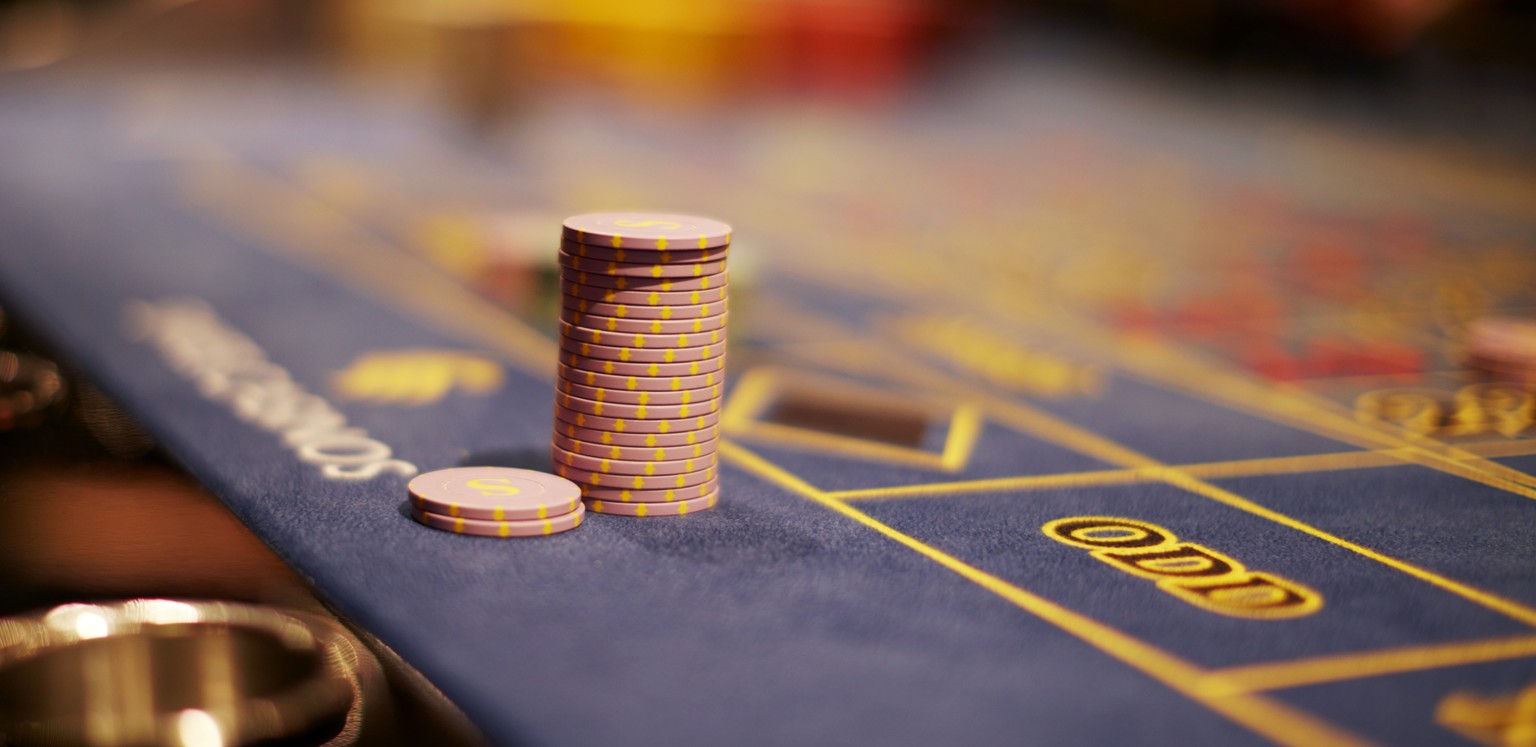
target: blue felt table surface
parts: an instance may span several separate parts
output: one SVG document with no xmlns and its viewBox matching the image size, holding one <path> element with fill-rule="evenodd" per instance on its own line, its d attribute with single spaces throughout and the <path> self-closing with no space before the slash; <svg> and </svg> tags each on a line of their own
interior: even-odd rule
<svg viewBox="0 0 1536 747">
<path fill-rule="evenodd" d="M 124 154 L 99 121 L 101 96 L 54 97 L 25 87 L 7 92 L 0 114 L 0 297 L 149 428 L 162 445 L 342 612 L 379 637 L 442 689 L 495 743 L 520 745 L 1103 744 L 1235 744 L 1353 738 L 1403 744 L 1457 743 L 1458 735 L 1433 723 L 1435 702 L 1451 691 L 1510 692 L 1536 679 L 1529 656 L 1425 670 L 1410 668 L 1232 695 L 1199 673 L 1296 660 L 1487 640 L 1532 640 L 1527 609 L 1536 606 L 1536 502 L 1422 466 L 1408 464 L 1313 473 L 1212 478 L 1204 494 L 1147 479 L 1013 491 L 1005 484 L 940 498 L 837 504 L 818 499 L 825 491 L 1114 470 L 1123 467 L 988 415 L 967 466 L 957 474 L 744 438 L 723 465 L 719 509 L 673 520 L 592 516 L 577 532 L 526 541 L 497 541 L 430 531 L 407 518 L 403 476 L 337 482 L 180 374 L 128 324 L 134 306 L 195 299 L 396 456 L 427 470 L 479 460 L 537 459 L 549 448 L 554 382 L 508 361 L 501 387 L 487 395 L 458 392 L 422 408 L 336 398 L 334 374 L 375 350 L 441 350 L 504 356 L 334 273 L 259 245 L 262 240 L 200 212 L 180 174 L 203 155 Z M 1317 613 L 1294 620 L 1255 620 L 1212 614 L 1043 534 L 1046 522 L 1075 515 L 1134 516 L 1316 590 L 1326 601 Z M 1037 409 L 1170 464 L 1317 455 L 1356 447 L 1142 379 L 1112 374 L 1112 394 L 1100 399 L 1035 401 Z M 1510 607 L 1486 604 L 1361 553 L 1363 547 L 1508 600 Z M 334 127 L 309 134 L 298 104 L 289 136 L 304 151 L 340 147 Z M 1286 525 L 1265 510 L 1360 543 L 1353 548 Z M 271 144 L 222 154 L 259 171 Z M 763 295 L 809 292 L 768 269 Z M 767 340 L 741 339 L 759 358 L 785 365 Z M 854 324 L 864 309 L 832 310 Z M 1223 490 L 1250 503 L 1212 501 Z"/>
</svg>

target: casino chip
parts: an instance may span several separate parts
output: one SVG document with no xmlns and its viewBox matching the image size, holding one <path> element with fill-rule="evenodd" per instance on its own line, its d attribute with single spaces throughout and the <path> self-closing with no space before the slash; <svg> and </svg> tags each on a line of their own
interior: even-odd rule
<svg viewBox="0 0 1536 747">
<path fill-rule="evenodd" d="M 562 298 L 560 350 L 552 455 L 553 470 L 574 480 L 589 511 L 630 516 L 679 516 L 713 508 L 718 501 L 716 444 L 718 414 L 722 398 L 726 341 L 727 258 L 731 231 L 729 225 L 706 219 L 664 214 L 602 213 L 575 216 L 565 221 L 559 258 Z"/>
<path fill-rule="evenodd" d="M 644 502 L 630 503 L 588 499 L 585 502 L 589 510 L 598 513 L 632 516 L 680 516 L 714 507 L 718 500 L 718 490 L 701 497 L 683 500 L 660 502 Z"/>
<path fill-rule="evenodd" d="M 579 503 L 575 511 L 546 519 L 515 520 L 499 521 L 449 517 L 440 514 L 413 509 L 412 517 L 419 522 L 432 528 L 455 533 L 502 538 L 543 536 L 568 531 L 582 524 L 586 512 L 584 507 Z"/>
<path fill-rule="evenodd" d="M 1494 316 L 1477 319 L 1468 326 L 1466 338 L 1466 365 L 1494 379 L 1536 385 L 1536 319 Z"/>
<path fill-rule="evenodd" d="M 717 247 L 729 247 L 732 227 L 721 222 L 703 218 L 679 215 L 640 213 L 589 213 L 570 217 L 563 222 L 563 238 L 570 242 L 598 247 L 654 250 L 683 249 L 701 250 Z"/>
<path fill-rule="evenodd" d="M 566 531 L 579 525 L 582 519 L 581 488 L 573 482 L 555 475 L 530 470 L 500 467 L 465 467 L 439 470 L 418 475 L 407 486 L 416 520 L 428 526 L 453 532 L 502 537 L 543 535 Z"/>
</svg>

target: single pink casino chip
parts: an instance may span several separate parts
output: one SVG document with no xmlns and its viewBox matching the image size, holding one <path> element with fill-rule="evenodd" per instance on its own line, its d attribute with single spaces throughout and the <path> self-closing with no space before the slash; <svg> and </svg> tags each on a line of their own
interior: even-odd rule
<svg viewBox="0 0 1536 747">
<path fill-rule="evenodd" d="M 710 261 L 724 261 L 728 255 L 728 245 L 702 250 L 694 249 L 670 250 L 648 250 L 616 249 L 609 246 L 597 246 L 562 240 L 560 250 L 564 253 L 586 259 L 644 264 L 659 262 L 665 264 Z"/>
<path fill-rule="evenodd" d="M 718 358 L 726 352 L 724 342 L 708 343 L 707 338 L 701 339 L 684 335 L 658 336 L 631 335 L 623 337 L 615 337 L 616 344 L 599 344 L 565 338 L 561 339 L 560 346 L 563 351 L 592 359 L 642 363 L 684 363 Z M 676 347 L 675 343 L 680 340 L 701 343 L 690 347 Z M 644 347 L 629 347 L 638 338 Z"/>
<path fill-rule="evenodd" d="M 431 528 L 454 533 L 503 538 L 545 536 L 571 530 L 579 526 L 583 522 L 586 512 L 584 506 L 579 505 L 575 511 L 546 519 L 515 520 L 499 521 L 452 517 L 412 508 L 411 515 L 416 521 Z"/>
<path fill-rule="evenodd" d="M 587 314 L 625 319 L 695 319 L 717 316 L 726 312 L 723 292 L 716 298 L 706 298 L 706 294 L 699 292 L 680 294 L 644 294 L 639 300 L 628 300 L 618 297 L 620 292 L 612 291 L 582 296 L 581 286 L 573 286 L 562 283 L 562 296 L 561 301 L 563 308 Z M 678 306 L 661 295 L 682 295 L 690 299 L 697 298 L 701 300 L 683 300 Z"/>
<path fill-rule="evenodd" d="M 607 401 L 588 400 L 561 392 L 556 392 L 556 400 L 559 405 L 572 411 L 599 416 L 619 418 L 646 419 L 676 419 L 718 412 L 720 404 L 719 398 L 710 398 L 691 403 L 670 405 L 652 404 L 630 404 Z"/>
<path fill-rule="evenodd" d="M 718 490 L 701 497 L 686 500 L 663 502 L 639 502 L 627 503 L 589 499 L 585 501 L 588 509 L 596 513 L 641 517 L 654 516 L 681 516 L 714 508 L 718 503 Z"/>
<path fill-rule="evenodd" d="M 629 435 L 650 434 L 665 435 L 714 429 L 718 422 L 718 413 L 710 413 L 682 418 L 647 419 L 631 418 L 613 418 L 590 415 L 557 405 L 554 412 L 557 420 L 581 428 Z"/>
<path fill-rule="evenodd" d="M 713 316 L 688 318 L 658 319 L 628 318 L 585 313 L 569 308 L 563 308 L 560 317 L 561 321 L 571 325 L 579 336 L 588 330 L 610 333 L 674 334 L 683 333 L 701 333 L 717 331 L 726 326 L 727 316 L 724 312 Z"/>
<path fill-rule="evenodd" d="M 626 487 L 612 487 L 583 485 L 584 499 L 588 501 L 597 500 L 626 503 L 643 502 L 649 503 L 688 500 L 705 496 L 718 491 L 718 479 L 713 479 L 705 482 L 680 488 L 637 490 Z"/>
<path fill-rule="evenodd" d="M 1476 319 L 1468 327 L 1466 340 L 1469 354 L 1478 358 L 1524 364 L 1536 363 L 1536 319 L 1527 318 L 1494 316 Z"/>
<path fill-rule="evenodd" d="M 559 362 L 572 369 L 614 376 L 637 376 L 657 378 L 682 377 L 691 377 L 723 371 L 725 365 L 723 354 L 701 360 L 690 360 L 671 363 L 657 362 L 627 362 L 584 356 L 567 350 L 562 346 Z"/>
<path fill-rule="evenodd" d="M 697 457 L 667 460 L 628 460 L 576 453 L 563 448 L 557 444 L 552 444 L 551 457 L 557 468 L 562 464 L 573 468 L 609 474 L 656 475 L 689 473 L 717 466 L 717 455 L 712 451 Z"/>
<path fill-rule="evenodd" d="M 587 386 L 562 379 L 557 382 L 557 397 L 563 394 L 597 402 L 605 402 L 635 405 L 679 405 L 699 403 L 719 399 L 724 389 L 719 385 L 697 389 L 674 391 L 635 391 Z"/>
<path fill-rule="evenodd" d="M 556 367 L 561 380 L 590 386 L 629 391 L 677 391 L 709 387 L 721 385 L 724 379 L 723 373 L 718 371 L 707 372 L 697 375 L 671 375 L 654 377 L 648 374 L 606 374 L 569 367 L 562 363 Z"/>
<path fill-rule="evenodd" d="M 722 260 L 668 263 L 657 262 L 643 263 L 608 261 L 582 257 L 563 252 L 559 253 L 559 261 L 563 268 L 602 275 L 657 279 L 662 278 L 683 278 L 715 275 L 724 272 L 726 263 Z"/>
<path fill-rule="evenodd" d="M 714 454 L 717 448 L 717 442 L 712 440 L 673 446 L 627 446 L 592 443 L 570 438 L 557 431 L 552 438 L 553 448 L 576 455 L 583 456 L 634 461 L 658 461 L 697 458 Z"/>
<path fill-rule="evenodd" d="M 717 468 L 712 457 L 705 468 L 692 472 L 672 474 L 620 474 L 580 469 L 557 463 L 554 467 L 556 473 L 581 483 L 585 492 L 589 493 L 594 488 L 612 488 L 642 491 L 680 489 L 714 480 Z"/>
<path fill-rule="evenodd" d="M 685 348 L 722 343 L 726 334 L 721 328 L 698 332 L 658 333 L 634 332 L 620 332 L 576 326 L 563 321 L 558 326 L 563 339 L 578 343 L 641 348 Z"/>
<path fill-rule="evenodd" d="M 633 212 L 607 212 L 576 215 L 566 219 L 563 224 L 563 239 L 596 246 L 615 248 L 664 250 L 673 249 L 705 249 L 730 244 L 732 228 L 728 225 L 711 219 L 682 215 Z"/>
<path fill-rule="evenodd" d="M 694 430 L 659 433 L 619 432 L 596 428 L 583 427 L 557 419 L 552 423 L 556 433 L 570 439 L 603 446 L 643 447 L 648 448 L 684 446 L 713 442 L 718 436 L 718 427 L 707 427 Z"/>
<path fill-rule="evenodd" d="M 416 476 L 407 485 L 413 507 L 418 510 L 452 518 L 501 521 L 550 519 L 571 513 L 579 508 L 580 486 L 557 475 L 529 470 L 503 467 L 463 467 L 433 471 Z"/>
<path fill-rule="evenodd" d="M 679 278 L 663 277 L 656 278 L 606 274 L 562 267 L 561 277 L 564 281 L 591 288 L 634 292 L 683 293 L 716 291 L 723 294 L 728 286 L 729 273 L 724 271 L 709 275 L 683 277 Z"/>
</svg>

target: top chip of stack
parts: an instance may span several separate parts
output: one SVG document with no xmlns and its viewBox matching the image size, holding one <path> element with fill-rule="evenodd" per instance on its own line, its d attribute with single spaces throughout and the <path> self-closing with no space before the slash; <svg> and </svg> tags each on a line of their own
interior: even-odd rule
<svg viewBox="0 0 1536 747">
<path fill-rule="evenodd" d="M 1475 320 L 1468 326 L 1466 341 L 1466 364 L 1496 379 L 1536 384 L 1536 319 L 1511 317 L 1490 316 Z"/>
<path fill-rule="evenodd" d="M 570 217 L 563 223 L 563 238 L 573 243 L 602 248 L 650 250 L 654 251 L 704 249 L 729 246 L 732 231 L 729 225 L 709 219 L 678 215 L 641 213 L 590 213 Z"/>
<path fill-rule="evenodd" d="M 555 473 L 578 483 L 588 510 L 632 516 L 676 516 L 711 508 L 717 503 L 717 424 L 723 389 L 726 330 L 727 257 L 732 229 L 719 221 L 680 215 L 639 213 L 598 213 L 573 216 L 564 222 L 560 256 L 562 298 L 559 378 L 557 386 L 552 455 Z"/>
</svg>

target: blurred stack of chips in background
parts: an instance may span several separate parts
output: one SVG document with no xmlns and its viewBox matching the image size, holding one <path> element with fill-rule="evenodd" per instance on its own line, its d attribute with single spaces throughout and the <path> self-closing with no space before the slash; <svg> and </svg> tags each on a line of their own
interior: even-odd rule
<svg viewBox="0 0 1536 747">
<path fill-rule="evenodd" d="M 718 499 L 716 450 L 725 361 L 727 276 L 724 270 L 732 229 L 721 222 L 685 216 L 630 213 L 597 213 L 566 219 L 560 253 L 561 277 L 560 359 L 552 454 L 556 474 L 578 483 L 589 511 L 636 516 L 681 515 L 714 507 Z"/>
<path fill-rule="evenodd" d="M 1466 337 L 1466 365 L 1495 379 L 1536 385 L 1536 320 L 1510 317 L 1484 317 L 1474 321 L 1468 326 Z"/>
</svg>

